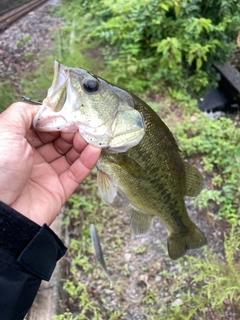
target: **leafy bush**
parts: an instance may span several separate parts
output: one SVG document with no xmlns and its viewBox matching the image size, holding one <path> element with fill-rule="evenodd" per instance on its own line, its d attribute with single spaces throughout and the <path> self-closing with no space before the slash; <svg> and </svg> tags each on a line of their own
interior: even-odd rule
<svg viewBox="0 0 240 320">
<path fill-rule="evenodd" d="M 208 208 L 209 201 L 213 201 L 219 208 L 218 215 L 228 219 L 231 223 L 231 219 L 235 217 L 239 206 L 240 186 L 240 173 L 239 169 L 240 157 L 240 129 L 230 118 L 220 118 L 217 120 L 210 119 L 203 115 L 194 116 L 175 128 L 175 133 L 178 139 L 180 145 L 185 154 L 189 157 L 200 156 L 204 171 L 211 179 L 211 184 L 210 189 L 204 189 L 196 201 L 197 208 Z"/>
<path fill-rule="evenodd" d="M 240 2 L 235 0 L 186 0 L 182 1 L 158 0 L 134 0 L 130 1 L 120 0 L 94 0 L 90 2 L 85 0 L 75 1 L 64 0 L 63 3 L 71 7 L 71 16 L 70 20 L 75 19 L 79 37 L 83 37 L 87 41 L 98 40 L 102 46 L 102 51 L 106 62 L 115 76 L 114 82 L 120 84 L 131 86 L 129 79 L 134 78 L 134 89 L 142 90 L 147 87 L 159 90 L 159 81 L 182 88 L 197 92 L 206 87 L 215 84 L 218 77 L 212 65 L 214 61 L 219 63 L 225 61 L 232 50 L 240 26 Z"/>
</svg>

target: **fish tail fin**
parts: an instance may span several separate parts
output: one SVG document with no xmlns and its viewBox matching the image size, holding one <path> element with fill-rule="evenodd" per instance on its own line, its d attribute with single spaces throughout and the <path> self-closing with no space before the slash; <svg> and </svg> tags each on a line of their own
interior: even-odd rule
<svg viewBox="0 0 240 320">
<path fill-rule="evenodd" d="M 170 234 L 169 238 L 168 239 L 168 249 L 169 257 L 173 260 L 175 260 L 181 257 L 185 254 L 187 250 L 199 248 L 207 244 L 207 241 L 205 236 L 199 228 L 193 223 L 192 223 L 191 227 L 190 227 L 188 232 L 175 234 L 174 233 Z"/>
</svg>

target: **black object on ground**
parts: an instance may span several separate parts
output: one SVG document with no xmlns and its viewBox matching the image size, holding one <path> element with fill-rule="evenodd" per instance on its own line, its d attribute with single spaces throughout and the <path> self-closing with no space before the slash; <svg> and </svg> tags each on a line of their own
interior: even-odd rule
<svg viewBox="0 0 240 320">
<path fill-rule="evenodd" d="M 199 101 L 199 109 L 206 112 L 210 111 L 214 112 L 218 111 L 234 113 L 240 110 L 240 74 L 237 69 L 236 69 L 229 63 L 225 63 L 227 64 L 221 65 L 215 64 L 214 66 L 220 74 L 221 78 L 219 82 L 218 88 L 214 89 L 210 89 L 210 91 L 203 97 Z"/>
</svg>

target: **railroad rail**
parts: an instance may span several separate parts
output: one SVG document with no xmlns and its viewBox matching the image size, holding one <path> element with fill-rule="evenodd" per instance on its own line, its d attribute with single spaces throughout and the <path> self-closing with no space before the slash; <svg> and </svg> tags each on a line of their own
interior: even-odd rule
<svg viewBox="0 0 240 320">
<path fill-rule="evenodd" d="M 15 8 L 7 12 L 0 16 L 0 32 L 8 28 L 11 24 L 37 7 L 44 3 L 48 1 L 49 0 L 34 0 L 29 2 Z"/>
</svg>

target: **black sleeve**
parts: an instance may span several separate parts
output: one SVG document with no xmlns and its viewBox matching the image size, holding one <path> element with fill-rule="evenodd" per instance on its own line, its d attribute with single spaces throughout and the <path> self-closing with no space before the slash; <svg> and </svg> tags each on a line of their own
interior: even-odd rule
<svg viewBox="0 0 240 320">
<path fill-rule="evenodd" d="M 42 279 L 49 281 L 57 262 L 65 253 L 67 249 L 53 231 L 46 225 L 41 227 L 35 223 L 0 201 L 0 319 L 9 320 L 22 320 L 31 306 L 36 295 Z"/>
</svg>

